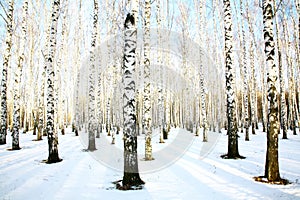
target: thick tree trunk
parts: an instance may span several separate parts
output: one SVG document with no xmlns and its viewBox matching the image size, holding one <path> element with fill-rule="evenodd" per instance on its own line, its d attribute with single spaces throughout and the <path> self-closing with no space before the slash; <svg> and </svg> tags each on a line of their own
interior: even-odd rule
<svg viewBox="0 0 300 200">
<path fill-rule="evenodd" d="M 225 26 L 225 50 L 226 82 L 227 104 L 227 110 L 228 132 L 228 154 L 221 157 L 232 159 L 243 158 L 239 154 L 238 146 L 237 123 L 236 114 L 235 91 L 235 81 L 234 70 L 232 60 L 232 42 L 233 38 L 232 31 L 232 24 L 231 13 L 230 0 L 223 0 L 224 6 L 224 12 L 225 16 L 224 20 Z"/>
<path fill-rule="evenodd" d="M 279 113 L 277 99 L 278 93 L 276 87 L 277 82 L 278 78 L 278 70 L 274 62 L 275 53 L 273 33 L 273 11 L 272 7 L 273 3 L 273 0 L 263 0 L 263 13 L 264 31 L 265 47 L 266 61 L 268 69 L 268 77 L 267 81 L 268 85 L 268 100 L 269 104 L 268 111 L 268 116 L 267 139 L 267 148 L 265 168 L 265 177 L 271 182 L 281 181 L 279 170 L 278 155 L 278 134 L 280 130 L 279 117 Z"/>
<path fill-rule="evenodd" d="M 54 115 L 55 117 L 54 109 L 55 111 L 54 84 L 55 77 L 54 68 L 55 55 L 57 28 L 58 20 L 59 16 L 60 0 L 53 0 L 52 15 L 51 21 L 51 25 L 49 41 L 49 51 L 46 58 L 47 80 L 47 126 L 48 146 L 49 154 L 48 158 L 47 163 L 53 163 L 61 161 L 58 154 L 58 140 L 57 133 L 55 129 L 55 120 Z"/>
<path fill-rule="evenodd" d="M 129 13 L 126 18 L 125 23 L 125 37 L 124 56 L 122 70 L 122 78 L 124 90 L 123 99 L 123 120 L 124 148 L 124 168 L 123 185 L 123 189 L 130 189 L 134 186 L 139 186 L 145 183 L 140 178 L 138 166 L 137 145 L 136 122 L 136 108 L 135 97 L 136 99 L 135 91 L 136 87 L 134 78 L 135 74 L 136 56 L 136 50 L 137 30 L 135 22 L 135 16 L 136 12 L 133 12 L 136 7 L 137 2 L 133 1 L 132 12 L 133 14 Z"/>
</svg>

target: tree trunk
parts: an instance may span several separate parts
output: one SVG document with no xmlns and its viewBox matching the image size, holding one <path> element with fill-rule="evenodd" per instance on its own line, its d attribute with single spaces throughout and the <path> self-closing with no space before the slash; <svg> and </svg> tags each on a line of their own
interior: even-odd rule
<svg viewBox="0 0 300 200">
<path fill-rule="evenodd" d="M 50 35 L 48 43 L 49 45 L 48 53 L 46 58 L 47 80 L 47 130 L 49 154 L 48 158 L 47 163 L 55 163 L 61 161 L 58 154 L 58 140 L 57 133 L 55 129 L 55 120 L 54 116 L 55 116 L 54 110 L 55 102 L 54 93 L 55 95 L 54 88 L 54 79 L 55 81 L 54 65 L 55 57 L 56 43 L 57 27 L 59 15 L 60 1 L 61 0 L 53 0 L 51 23 Z"/>
<path fill-rule="evenodd" d="M 122 70 L 122 80 L 124 89 L 123 98 L 123 117 L 124 151 L 124 168 L 123 185 L 123 189 L 131 189 L 132 186 L 139 186 L 145 183 L 140 178 L 138 167 L 137 145 L 136 122 L 136 108 L 135 97 L 136 99 L 135 91 L 136 89 L 134 77 L 135 75 L 136 55 L 137 31 L 137 25 L 135 24 L 137 3 L 135 0 L 131 2 L 132 4 L 132 13 L 128 13 L 124 24 L 125 26 L 125 35 L 124 56 Z"/>
<path fill-rule="evenodd" d="M 268 87 L 268 100 L 269 104 L 268 111 L 268 116 L 267 139 L 267 148 L 265 168 L 265 176 L 269 182 L 275 182 L 281 180 L 279 171 L 278 154 L 278 134 L 280 130 L 279 119 L 279 113 L 277 99 L 278 92 L 277 91 L 276 86 L 278 78 L 278 70 L 274 62 L 275 53 L 273 33 L 273 10 L 272 8 L 273 0 L 263 0 L 263 14 L 264 32 L 265 46 L 266 62 L 268 69 L 268 75 L 267 79 Z"/>
<path fill-rule="evenodd" d="M 275 22 L 274 20 L 275 25 L 275 29 L 277 38 L 277 45 L 278 63 L 279 72 L 280 90 L 280 122 L 283 132 L 283 139 L 287 139 L 287 131 L 286 116 L 286 112 L 285 91 L 284 78 L 282 65 L 281 46 L 281 42 L 279 39 L 279 35 L 278 24 L 276 16 L 275 17 Z M 276 4 L 274 0 L 274 10 L 276 10 Z"/>
<path fill-rule="evenodd" d="M 151 142 L 152 136 L 152 125 L 151 102 L 151 98 L 150 71 L 150 27 L 151 7 L 150 0 L 145 0 L 145 15 L 144 36 L 144 95 L 143 93 L 144 100 L 143 98 L 144 105 L 143 109 L 144 113 L 143 118 L 144 116 L 144 123 L 145 143 L 145 160 L 153 160 L 152 153 L 152 146 Z"/>
<path fill-rule="evenodd" d="M 97 40 L 96 42 L 97 37 L 97 33 L 98 13 L 98 1 L 94 0 L 94 5 L 93 28 L 91 44 L 90 57 L 89 69 L 88 88 L 89 93 L 88 112 L 89 117 L 88 120 L 88 136 L 89 140 L 88 147 L 87 151 L 95 151 L 96 149 L 95 138 L 95 134 L 97 130 L 95 111 L 95 71 L 96 73 L 95 66 L 95 51 Z"/>
<path fill-rule="evenodd" d="M 223 0 L 224 6 L 224 12 L 225 16 L 224 20 L 225 26 L 224 24 L 225 30 L 225 51 L 226 81 L 227 103 L 227 110 L 228 132 L 228 154 L 221 157 L 232 159 L 243 158 L 239 154 L 238 146 L 237 123 L 236 116 L 235 89 L 235 81 L 234 70 L 232 60 L 232 42 L 233 38 L 232 29 L 232 24 L 231 13 L 230 0 Z"/>
<path fill-rule="evenodd" d="M 4 56 L 3 61 L 2 75 L 1 88 L 1 109 L 0 107 L 1 112 L 1 116 L 0 135 L 0 145 L 5 144 L 6 144 L 7 126 L 7 121 L 8 117 L 7 110 L 7 72 L 10 64 L 11 52 L 12 43 L 13 27 L 13 20 L 14 4 L 14 0 L 10 0 L 7 14 L 6 35 L 5 45 L 6 44 Z"/>
<path fill-rule="evenodd" d="M 244 127 L 241 128 L 244 128 L 245 126 L 245 132 L 246 130 L 245 136 L 245 140 L 248 141 L 249 141 L 249 123 L 248 104 L 248 89 L 249 91 L 248 84 L 248 73 L 247 58 L 246 51 L 247 53 L 246 46 L 245 42 L 246 44 L 245 32 L 244 28 L 243 21 L 241 21 L 241 29 L 242 33 L 241 42 L 242 54 L 243 78 L 244 84 L 243 82 L 244 88 L 244 92 L 243 96 L 244 104 Z M 240 0 L 240 12 L 242 18 L 243 16 L 243 2 Z"/>
</svg>

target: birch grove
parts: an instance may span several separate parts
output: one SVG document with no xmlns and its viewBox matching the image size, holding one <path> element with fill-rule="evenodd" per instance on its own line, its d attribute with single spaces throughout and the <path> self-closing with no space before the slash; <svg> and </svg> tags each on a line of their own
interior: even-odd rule
<svg viewBox="0 0 300 200">
<path fill-rule="evenodd" d="M 256 180 L 276 183 L 285 181 L 280 177 L 278 159 L 278 140 L 290 138 L 299 133 L 300 119 L 300 64 L 300 43 L 299 0 L 266 0 L 260 1 L 176 0 L 142 0 L 110 1 L 54 0 L 36 1 L 30 0 L 18 1 L 9 0 L 0 2 L 0 26 L 1 61 L 0 116 L 0 145 L 12 142 L 12 150 L 22 149 L 19 138 L 36 135 L 34 141 L 39 141 L 47 137 L 48 157 L 45 163 L 55 163 L 61 161 L 58 149 L 58 138 L 63 141 L 70 132 L 87 142 L 86 147 L 91 154 L 102 152 L 102 144 L 108 140 L 111 148 L 117 148 L 121 141 L 124 146 L 124 171 L 122 183 L 118 188 L 126 190 L 144 185 L 139 173 L 138 145 L 143 146 L 141 163 L 150 166 L 160 160 L 156 143 L 160 143 L 162 149 L 168 147 L 174 139 L 184 140 L 181 130 L 191 135 L 205 146 L 215 142 L 213 136 L 216 132 L 218 137 L 228 134 L 227 153 L 221 157 L 231 159 L 245 158 L 239 154 L 239 139 L 255 141 L 256 134 L 262 131 L 267 133 L 265 174 Z"/>
</svg>

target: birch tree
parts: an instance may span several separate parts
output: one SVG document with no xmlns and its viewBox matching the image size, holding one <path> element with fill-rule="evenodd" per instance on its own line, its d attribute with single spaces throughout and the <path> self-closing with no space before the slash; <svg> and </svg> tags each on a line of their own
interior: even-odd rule
<svg viewBox="0 0 300 200">
<path fill-rule="evenodd" d="M 225 38 L 225 59 L 226 73 L 226 77 L 227 111 L 228 134 L 228 154 L 221 156 L 224 158 L 235 159 L 240 158 L 244 158 L 239 155 L 238 144 L 237 123 L 236 114 L 235 91 L 234 92 L 235 86 L 235 79 L 233 62 L 232 47 L 233 47 L 232 40 L 233 40 L 232 25 L 231 13 L 230 0 L 223 0 L 224 8 L 224 16 Z"/>
<path fill-rule="evenodd" d="M 6 144 L 7 126 L 7 121 L 8 117 L 7 110 L 7 75 L 8 77 L 7 71 L 10 66 L 11 52 L 12 45 L 13 27 L 13 22 L 14 4 L 14 0 L 10 0 L 12 1 L 9 1 L 8 9 L 7 13 L 4 9 L 6 15 L 4 19 L 5 19 L 6 25 L 6 30 L 5 49 L 3 61 L 2 76 L 0 92 L 1 94 L 1 102 L 0 107 L 1 105 L 0 111 L 1 109 L 0 139 L 0 144 Z"/>
<path fill-rule="evenodd" d="M 25 62 L 24 63 L 25 56 L 26 34 L 26 28 L 27 30 L 26 24 L 28 5 L 28 1 L 26 0 L 23 3 L 23 7 L 22 28 L 20 41 L 20 45 L 18 49 L 19 53 L 17 67 L 14 74 L 14 81 L 15 79 L 14 86 L 14 103 L 13 120 L 12 141 L 12 149 L 14 150 L 18 150 L 20 149 L 19 144 L 20 121 L 20 97 L 21 77 L 22 69 Z"/>
<path fill-rule="evenodd" d="M 274 62 L 275 52 L 273 30 L 273 0 L 263 0 L 263 18 L 264 30 L 263 30 L 265 42 L 265 47 L 266 63 L 268 70 L 267 82 L 268 84 L 268 100 L 269 104 L 268 111 L 267 141 L 267 147 L 265 169 L 265 178 L 270 182 L 274 182 L 283 181 L 280 177 L 279 169 L 278 156 L 278 134 L 280 130 L 279 117 L 279 113 L 277 99 L 278 94 L 276 86 L 278 79 L 278 70 Z"/>
<path fill-rule="evenodd" d="M 82 15 L 81 17 L 82 11 L 82 0 L 79 0 L 79 4 L 78 13 L 79 14 L 78 19 L 76 33 L 77 37 L 75 38 L 76 40 L 76 58 L 77 56 L 76 62 L 77 76 L 76 83 L 73 85 L 76 85 L 75 94 L 75 126 L 74 124 L 75 132 L 75 136 L 78 136 L 78 133 L 80 129 L 81 124 L 80 123 L 80 107 L 79 102 L 80 104 L 79 93 L 80 75 L 80 68 L 81 64 L 80 53 L 80 48 L 82 48 L 82 46 L 80 42 L 83 37 L 82 36 Z"/>
<path fill-rule="evenodd" d="M 206 91 L 204 82 L 203 67 L 204 67 L 202 61 L 200 64 L 199 72 L 200 82 L 199 80 L 200 86 L 201 104 L 201 108 L 203 132 L 203 142 L 207 142 L 208 141 L 207 134 L 208 125 L 206 115 L 206 96 L 205 91 Z M 196 2 L 199 3 L 199 11 L 198 9 L 199 15 L 199 24 L 198 22 L 199 30 L 199 35 L 201 44 L 203 45 L 204 38 L 202 36 L 204 20 L 203 19 L 205 15 L 205 14 L 204 10 L 206 5 L 206 1 L 203 2 L 204 5 L 204 9 L 201 2 Z M 201 52 L 199 52 L 200 58 L 200 60 L 202 60 L 202 56 Z"/>
<path fill-rule="evenodd" d="M 244 127 L 246 132 L 245 135 L 245 140 L 248 141 L 249 141 L 249 124 L 248 105 L 248 75 L 247 77 L 248 71 L 247 60 L 246 49 L 245 30 L 243 20 L 241 20 L 241 33 L 242 31 L 241 38 L 241 47 L 242 51 L 241 53 L 242 59 L 241 59 L 243 70 L 243 83 L 244 91 L 243 96 L 244 104 L 243 102 L 244 108 Z M 240 0 L 240 13 L 241 19 L 243 16 L 243 2 Z"/>
<path fill-rule="evenodd" d="M 130 189 L 134 186 L 139 186 L 144 184 L 140 177 L 138 167 L 137 147 L 136 116 L 136 96 L 135 92 L 136 88 L 134 77 L 135 76 L 136 60 L 137 34 L 137 25 L 135 24 L 137 16 L 136 17 L 137 4 L 137 0 L 131 0 L 131 11 L 127 14 L 124 25 L 125 26 L 124 39 L 124 53 L 122 69 L 123 97 L 123 128 L 124 150 L 124 166 L 123 187 L 120 189 Z"/>
<path fill-rule="evenodd" d="M 278 25 L 277 17 L 275 15 L 274 19 L 276 36 L 277 40 L 277 46 L 278 64 L 279 73 L 280 91 L 280 122 L 283 132 L 283 139 L 287 139 L 287 133 L 286 114 L 286 106 L 285 97 L 285 89 L 283 71 L 282 60 L 281 47 L 282 49 L 281 44 Z M 276 10 L 276 4 L 274 0 L 274 10 Z"/>
<path fill-rule="evenodd" d="M 46 60 L 47 88 L 47 101 L 46 99 L 47 105 L 47 132 L 49 152 L 47 163 L 55 163 L 61 161 L 59 157 L 58 150 L 58 140 L 57 133 L 55 129 L 55 118 L 54 120 L 55 112 L 55 96 L 54 98 L 55 93 L 54 88 L 55 90 L 54 83 L 55 79 L 54 64 L 55 59 L 57 28 L 59 15 L 60 5 L 60 0 L 52 0 L 52 8 L 51 23 L 50 34 L 48 44 L 49 42 L 49 51 L 46 56 Z"/>
<path fill-rule="evenodd" d="M 251 112 L 252 134 L 255 134 L 255 128 L 257 128 L 257 91 L 256 93 L 257 87 L 257 78 L 255 74 L 255 66 L 254 47 L 257 48 L 257 44 L 254 31 L 253 28 L 253 19 L 250 15 L 248 2 L 246 2 L 246 18 L 249 25 L 249 33 L 252 40 L 251 39 L 249 48 L 250 56 L 250 61 L 251 73 L 251 77 L 250 79 L 251 81 L 249 85 L 250 85 L 250 96 Z"/>
<path fill-rule="evenodd" d="M 150 92 L 151 94 L 150 73 L 150 27 L 151 7 L 150 0 L 145 0 L 145 15 L 144 36 L 144 96 L 143 103 L 144 101 L 143 108 L 144 125 L 145 141 L 145 160 L 153 160 L 152 153 L 152 146 L 151 142 L 152 132 L 152 126 L 151 99 Z"/>
<path fill-rule="evenodd" d="M 160 49 L 161 47 L 162 42 L 161 23 L 163 15 L 162 17 L 161 13 L 161 2 L 162 1 L 158 0 L 156 2 L 156 17 L 157 27 L 158 43 L 157 60 L 159 67 L 160 65 L 159 71 L 159 75 L 160 85 L 161 85 L 158 89 L 158 121 L 160 138 L 159 142 L 162 143 L 164 143 L 163 137 L 163 133 L 164 119 L 163 120 L 164 112 L 164 104 L 163 87 L 163 68 L 161 67 L 162 65 L 162 54 Z"/>
<path fill-rule="evenodd" d="M 96 72 L 95 68 L 95 64 L 96 58 L 95 60 L 96 55 L 95 54 L 97 34 L 98 13 L 98 4 L 97 0 L 94 0 L 94 7 L 93 24 L 93 28 L 91 44 L 90 57 L 89 69 L 88 88 L 89 93 L 88 110 L 89 119 L 88 122 L 88 139 L 89 137 L 88 151 L 92 151 L 96 150 L 95 137 L 95 133 L 97 130 L 96 122 L 95 109 L 95 76 Z"/>
</svg>

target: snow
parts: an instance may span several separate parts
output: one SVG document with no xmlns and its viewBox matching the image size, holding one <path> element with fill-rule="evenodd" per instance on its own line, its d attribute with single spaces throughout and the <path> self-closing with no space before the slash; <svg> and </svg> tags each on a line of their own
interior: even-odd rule
<svg viewBox="0 0 300 200">
<path fill-rule="evenodd" d="M 289 140 L 279 140 L 279 152 L 281 177 L 287 179 L 292 183 L 288 185 L 272 185 L 253 181 L 253 177 L 263 175 L 264 171 L 266 142 L 266 134 L 258 130 L 256 135 L 250 135 L 250 141 L 244 141 L 244 135 L 240 132 L 239 145 L 240 154 L 247 157 L 243 160 L 233 160 L 221 159 L 220 155 L 227 153 L 227 137 L 224 131 L 222 134 L 208 132 L 208 139 L 213 142 L 205 144 L 202 141 L 202 136 L 196 137 L 186 131 L 178 129 L 172 129 L 169 139 L 163 144 L 159 144 L 159 134 L 153 134 L 153 153 L 155 160 L 151 161 L 143 161 L 144 149 L 143 136 L 138 138 L 139 146 L 139 164 L 142 172 L 141 177 L 146 183 L 142 190 L 132 191 L 121 191 L 114 189 L 112 182 L 122 179 L 122 171 L 106 165 L 98 159 L 97 154 L 81 151 L 86 148 L 82 139 L 87 133 L 80 133 L 81 137 L 76 137 L 68 128 L 65 135 L 59 135 L 59 154 L 63 161 L 55 164 L 45 164 L 40 162 L 48 157 L 46 136 L 42 141 L 31 141 L 37 137 L 29 133 L 20 135 L 20 151 L 7 151 L 11 146 L 11 136 L 7 136 L 7 145 L 0 145 L 0 199 L 11 199 L 15 200 L 23 199 L 113 199 L 226 199 L 300 199 L 300 136 L 288 134 Z M 154 164 L 161 162 L 160 154 L 163 149 L 168 149 L 175 154 L 180 155 L 172 157 L 173 161 L 156 170 L 144 170 L 143 165 L 158 166 Z M 102 134 L 100 139 L 96 139 L 97 152 L 110 153 L 104 150 L 105 141 L 112 141 L 106 134 Z M 115 149 L 122 149 L 122 135 L 116 135 Z M 171 148 L 173 144 L 179 145 L 177 141 L 190 141 L 189 145 L 178 146 L 178 148 Z M 200 152 L 205 149 L 204 145 L 208 147 L 205 154 Z M 114 155 L 114 159 L 121 161 L 118 155 Z M 179 151 L 183 146 L 187 147 L 183 151 Z M 191 140 L 185 138 L 193 138 Z"/>
</svg>

